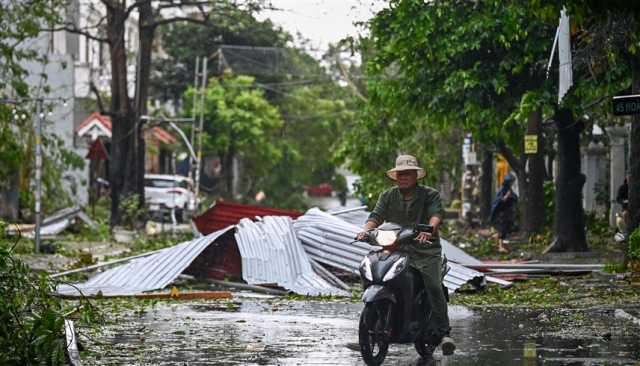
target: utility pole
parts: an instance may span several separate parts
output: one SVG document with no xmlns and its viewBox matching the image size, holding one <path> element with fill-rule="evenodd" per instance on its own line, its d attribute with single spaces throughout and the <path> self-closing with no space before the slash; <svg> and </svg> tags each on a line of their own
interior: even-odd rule
<svg viewBox="0 0 640 366">
<path fill-rule="evenodd" d="M 200 86 L 201 90 L 200 99 L 200 110 L 198 131 L 198 146 L 196 166 L 195 179 L 195 185 L 196 207 L 198 206 L 199 202 L 200 180 L 200 173 L 202 161 L 202 137 L 204 120 L 205 98 L 207 79 L 207 66 L 208 58 L 203 57 L 202 64 L 202 72 Z"/>
<path fill-rule="evenodd" d="M 192 117 L 193 121 L 191 131 L 190 142 L 191 146 L 195 146 L 195 137 L 197 126 L 196 121 L 197 105 L 199 90 L 199 84 L 200 62 L 200 57 L 196 57 L 195 63 L 194 84 L 194 88 L 192 104 Z M 195 159 L 190 160 L 189 168 L 189 179 L 195 179 L 195 165 L 197 158 L 193 158 Z"/>
<path fill-rule="evenodd" d="M 43 107 L 43 100 L 39 99 L 36 102 L 36 115 L 35 138 L 35 179 L 36 183 L 35 202 L 35 229 L 34 233 L 35 243 L 35 253 L 39 253 L 40 250 L 41 238 L 40 234 L 42 221 L 41 206 L 42 182 L 42 152 L 41 141 L 42 129 Z"/>
<path fill-rule="evenodd" d="M 35 252 L 39 254 L 41 243 L 42 209 L 42 158 L 42 127 L 44 116 L 44 101 L 63 101 L 63 106 L 67 106 L 67 102 L 65 98 L 58 98 L 39 97 L 35 98 L 0 99 L 0 103 L 16 105 L 24 105 L 25 103 L 36 102 L 35 125 L 35 184 L 36 184 L 34 209 L 35 217 L 34 239 L 35 243 Z M 22 119 L 27 119 L 24 113 Z M 14 106 L 14 115 L 16 114 L 16 110 Z"/>
</svg>

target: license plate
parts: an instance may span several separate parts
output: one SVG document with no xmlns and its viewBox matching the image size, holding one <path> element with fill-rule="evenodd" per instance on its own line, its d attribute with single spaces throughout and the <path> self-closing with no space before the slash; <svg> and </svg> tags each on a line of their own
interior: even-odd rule
<svg viewBox="0 0 640 366">
<path fill-rule="evenodd" d="M 157 204 L 152 204 L 151 206 L 150 204 L 150 209 L 151 211 L 155 211 L 159 210 L 160 206 Z"/>
</svg>

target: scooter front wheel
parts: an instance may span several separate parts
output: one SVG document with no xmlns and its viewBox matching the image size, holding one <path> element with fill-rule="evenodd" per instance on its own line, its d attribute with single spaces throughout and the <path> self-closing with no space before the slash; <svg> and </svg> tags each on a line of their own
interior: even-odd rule
<svg viewBox="0 0 640 366">
<path fill-rule="evenodd" d="M 367 304 L 361 313 L 359 327 L 359 342 L 361 354 L 365 363 L 369 366 L 378 366 L 382 364 L 387 354 L 389 344 L 386 334 L 386 323 L 385 319 L 386 309 L 382 306 L 374 304 Z"/>
</svg>

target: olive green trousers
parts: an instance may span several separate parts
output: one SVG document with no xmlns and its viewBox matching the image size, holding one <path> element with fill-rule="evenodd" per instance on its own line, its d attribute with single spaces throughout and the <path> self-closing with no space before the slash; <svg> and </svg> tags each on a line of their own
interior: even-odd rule
<svg viewBox="0 0 640 366">
<path fill-rule="evenodd" d="M 442 286 L 442 263 L 441 250 L 433 250 L 428 253 L 414 253 L 411 262 L 414 267 L 419 270 L 422 275 L 428 297 L 432 311 L 427 334 L 431 336 L 433 343 L 438 344 L 443 336 L 448 335 L 450 330 L 447 302 L 445 296 Z"/>
</svg>

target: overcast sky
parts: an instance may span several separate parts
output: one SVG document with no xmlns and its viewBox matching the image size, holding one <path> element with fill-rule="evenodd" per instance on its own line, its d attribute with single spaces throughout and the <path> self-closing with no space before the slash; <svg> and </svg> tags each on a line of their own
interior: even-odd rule
<svg viewBox="0 0 640 366">
<path fill-rule="evenodd" d="M 311 41 L 313 46 L 318 48 L 321 52 L 326 50 L 329 43 L 335 43 L 341 39 L 362 32 L 361 28 L 356 27 L 353 23 L 359 21 L 365 21 L 371 18 L 374 14 L 385 6 L 386 2 L 381 0 L 271 0 L 272 5 L 281 11 L 266 11 L 259 15 L 259 19 L 269 18 L 276 24 L 281 26 L 295 37 L 298 32 Z"/>
</svg>

